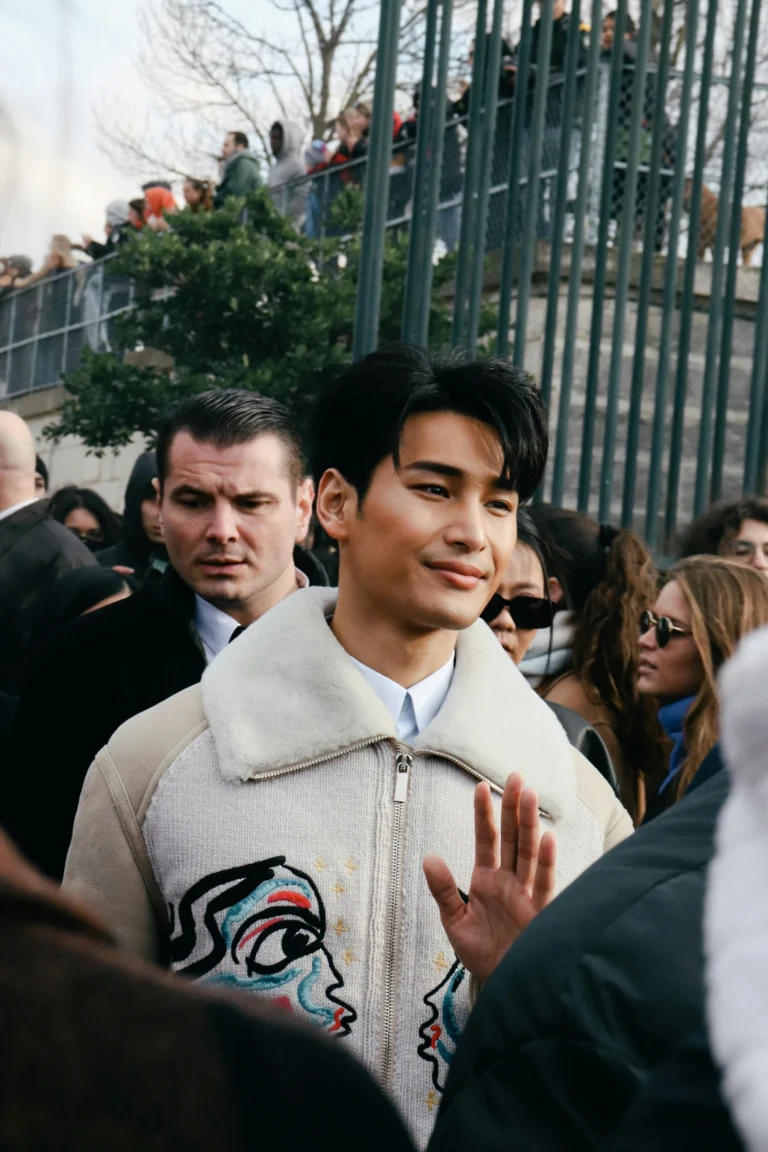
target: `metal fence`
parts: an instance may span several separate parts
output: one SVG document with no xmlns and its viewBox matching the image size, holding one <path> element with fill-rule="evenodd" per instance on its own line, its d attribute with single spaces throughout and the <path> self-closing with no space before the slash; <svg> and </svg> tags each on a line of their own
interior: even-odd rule
<svg viewBox="0 0 768 1152">
<path fill-rule="evenodd" d="M 63 372 L 74 370 L 79 366 L 83 348 L 87 347 L 95 351 L 109 351 L 114 345 L 113 319 L 132 305 L 134 289 L 130 280 L 111 271 L 112 256 L 47 278 L 33 285 L 6 294 L 0 301 L 0 398 L 46 388 L 58 383 Z"/>
<path fill-rule="evenodd" d="M 283 190 L 286 210 L 299 185 L 305 189 L 307 235 L 333 236 L 332 204 L 352 184 L 365 190 L 363 248 L 355 330 L 355 356 L 376 346 L 385 228 L 407 234 L 410 262 L 404 292 L 403 337 L 427 344 L 432 264 L 446 252 L 456 253 L 453 343 L 473 351 L 497 351 L 535 374 L 550 410 L 554 448 L 541 496 L 641 529 L 653 546 L 665 548 L 678 526 L 715 498 L 764 487 L 768 450 L 768 259 L 762 259 L 768 168 L 758 97 L 768 90 L 757 71 L 762 0 L 734 0 L 726 69 L 715 72 L 715 43 L 723 43 L 721 0 L 664 0 L 651 49 L 651 0 L 642 0 L 636 33 L 627 37 L 627 0 L 617 0 L 613 43 L 601 42 L 602 4 L 571 0 L 570 30 L 555 61 L 553 7 L 545 0 L 535 23 L 532 0 L 525 0 L 513 62 L 502 56 L 502 0 L 478 0 L 472 84 L 459 109 L 447 100 L 452 0 L 429 0 L 419 116 L 393 145 L 392 116 L 399 0 L 382 5 L 374 116 L 367 159 L 329 167 Z M 0 391 L 11 395 L 55 382 L 61 370 L 76 366 L 82 348 L 109 349 L 112 318 L 131 303 L 131 287 L 102 262 L 0 300 Z M 480 331 L 481 300 L 496 302 L 498 322 L 492 335 Z"/>
<path fill-rule="evenodd" d="M 525 0 L 509 133 L 505 125 L 507 175 L 502 188 L 495 184 L 500 116 L 497 81 L 501 58 L 502 0 L 478 0 L 472 89 L 483 94 L 469 109 L 452 342 L 475 351 L 480 345 L 480 300 L 489 287 L 487 249 L 499 237 L 498 324 L 486 348 L 508 356 L 537 376 L 551 414 L 555 448 L 540 496 L 639 528 L 656 547 L 668 546 L 679 523 L 698 513 L 713 499 L 763 487 L 768 456 L 768 259 L 759 260 L 764 231 L 768 173 L 764 147 L 750 150 L 766 127 L 755 119 L 759 43 L 765 42 L 760 0 L 737 0 L 726 10 L 724 0 L 663 0 L 655 54 L 651 50 L 652 4 L 642 0 L 637 31 L 628 37 L 627 0 L 617 0 L 613 43 L 601 45 L 602 5 L 594 0 L 589 12 L 574 0 L 560 75 L 549 69 L 554 52 L 552 3 L 544 3 L 534 26 L 532 0 Z M 403 333 L 426 343 L 428 314 L 417 306 L 429 291 L 429 260 L 435 233 L 429 231 L 430 165 L 416 165 L 409 285 Z M 443 44 L 451 25 L 451 0 L 432 0 L 430 32 L 442 50 L 428 58 L 422 85 L 439 109 L 444 98 Z M 423 149 L 435 151 L 439 117 L 422 126 Z M 715 43 L 728 48 L 723 74 L 715 74 Z M 573 32 L 584 18 L 594 31 L 586 45 Z M 376 335 L 369 326 L 358 351 L 372 347 Z"/>
</svg>

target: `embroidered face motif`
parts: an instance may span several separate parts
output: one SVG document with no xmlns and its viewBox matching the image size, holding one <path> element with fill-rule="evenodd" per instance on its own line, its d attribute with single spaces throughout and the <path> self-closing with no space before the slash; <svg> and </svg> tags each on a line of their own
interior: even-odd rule
<svg viewBox="0 0 768 1152">
<path fill-rule="evenodd" d="M 430 1017 L 418 1028 L 422 1040 L 417 1051 L 420 1056 L 432 1064 L 431 1074 L 434 1086 L 440 1093 L 444 1090 L 447 1074 L 461 1031 L 456 1015 L 456 994 L 467 976 L 466 970 L 456 958 L 439 985 L 424 996 L 424 1002 L 430 1010 Z"/>
<path fill-rule="evenodd" d="M 285 857 L 276 858 L 210 874 L 193 885 L 179 902 L 177 917 L 171 904 L 171 959 L 177 971 L 207 982 L 235 986 L 270 997 L 291 1010 L 302 1013 L 333 1035 L 348 1035 L 357 1013 L 334 994 L 344 983 L 325 944 L 326 914 L 318 889 L 308 875 L 285 864 Z M 209 952 L 189 964 L 182 963 L 207 939 Z"/>
</svg>

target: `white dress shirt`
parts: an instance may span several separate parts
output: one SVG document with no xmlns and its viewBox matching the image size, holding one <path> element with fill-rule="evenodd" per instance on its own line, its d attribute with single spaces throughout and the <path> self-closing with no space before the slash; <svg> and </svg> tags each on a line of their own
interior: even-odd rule
<svg viewBox="0 0 768 1152">
<path fill-rule="evenodd" d="M 447 696 L 451 684 L 455 662 L 455 653 L 448 662 L 432 674 L 408 689 L 377 672 L 350 656 L 349 658 L 391 714 L 396 723 L 398 737 L 403 743 L 411 744 L 419 734 L 427 728 L 440 710 Z"/>
<path fill-rule="evenodd" d="M 36 496 L 32 498 L 14 505 L 0 512 L 0 521 L 14 514 L 20 510 L 32 504 L 37 502 L 40 498 Z"/>
<path fill-rule="evenodd" d="M 235 630 L 239 627 L 238 622 L 231 616 L 196 594 L 195 595 L 195 615 L 194 624 L 203 646 L 208 665 L 229 643 Z M 296 589 L 301 589 L 309 586 L 309 581 L 305 573 L 296 568 Z"/>
</svg>

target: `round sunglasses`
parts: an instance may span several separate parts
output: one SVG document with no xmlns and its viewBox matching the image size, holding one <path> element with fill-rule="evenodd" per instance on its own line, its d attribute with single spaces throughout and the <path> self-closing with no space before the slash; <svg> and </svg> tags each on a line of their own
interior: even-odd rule
<svg viewBox="0 0 768 1152">
<path fill-rule="evenodd" d="M 554 617 L 555 607 L 549 599 L 522 595 L 507 600 L 497 593 L 491 599 L 481 615 L 481 619 L 489 624 L 496 619 L 505 608 L 508 610 L 517 628 L 524 630 L 536 630 L 550 627 Z"/>
<path fill-rule="evenodd" d="M 642 636 L 655 627 L 656 641 L 658 648 L 665 648 L 674 635 L 691 636 L 691 632 L 673 623 L 669 617 L 656 617 L 653 612 L 645 610 L 640 617 L 640 631 Z"/>
</svg>

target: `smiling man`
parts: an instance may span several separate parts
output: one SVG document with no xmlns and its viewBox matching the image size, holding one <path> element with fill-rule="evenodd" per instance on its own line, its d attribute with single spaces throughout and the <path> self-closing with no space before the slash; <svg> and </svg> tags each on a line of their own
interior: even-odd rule
<svg viewBox="0 0 768 1152">
<path fill-rule="evenodd" d="M 529 377 L 501 361 L 435 361 L 418 348 L 399 347 L 364 358 L 323 394 L 312 427 L 318 520 L 340 548 L 339 589 L 302 591 L 275 607 L 212 664 L 200 684 L 126 724 L 99 754 L 85 781 L 64 884 L 97 907 L 123 945 L 144 956 L 168 957 L 175 971 L 272 999 L 352 1047 L 396 1099 L 420 1144 L 427 1140 L 456 1041 L 468 1015 L 472 978 L 484 979 L 555 886 L 555 837 L 558 885 L 566 883 L 632 828 L 605 781 L 569 745 L 557 721 L 529 688 L 478 616 L 500 581 L 515 541 L 518 502 L 531 496 L 541 480 L 547 453 L 546 415 Z M 551 835 L 539 842 L 538 808 Z M 493 814 L 501 812 L 500 858 Z"/>
<path fill-rule="evenodd" d="M 157 454 L 159 503 L 170 564 L 160 579 L 119 604 L 83 616 L 55 634 L 31 670 L 20 701 L 12 742 L 0 820 L 33 862 L 55 879 L 61 879 L 82 783 L 93 757 L 123 722 L 200 680 L 208 663 L 229 643 L 234 631 L 253 622 L 284 597 L 309 584 L 326 583 L 324 573 L 312 556 L 296 545 L 306 536 L 314 493 L 311 480 L 305 477 L 300 440 L 285 407 L 270 398 L 238 389 L 203 393 L 183 400 L 169 415 L 158 433 Z"/>
</svg>

